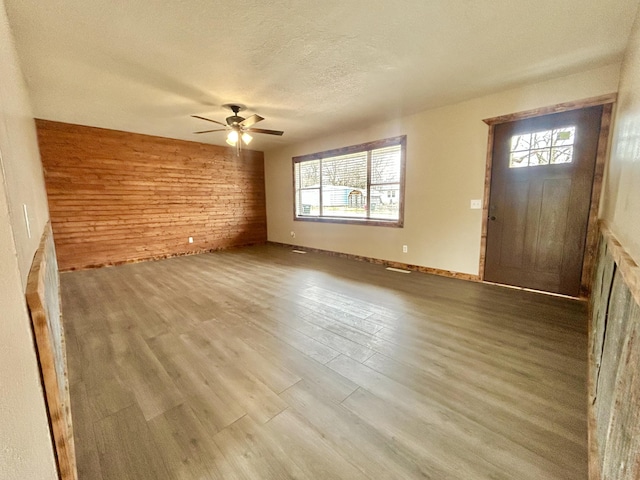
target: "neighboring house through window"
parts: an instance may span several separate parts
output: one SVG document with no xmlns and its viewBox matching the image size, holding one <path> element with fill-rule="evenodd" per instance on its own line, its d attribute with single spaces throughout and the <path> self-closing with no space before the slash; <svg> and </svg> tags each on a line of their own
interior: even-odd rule
<svg viewBox="0 0 640 480">
<path fill-rule="evenodd" d="M 293 158 L 293 169 L 295 189 L 294 211 L 296 220 L 367 224 L 402 227 L 403 223 L 404 189 L 406 145 L 406 135 Z"/>
</svg>

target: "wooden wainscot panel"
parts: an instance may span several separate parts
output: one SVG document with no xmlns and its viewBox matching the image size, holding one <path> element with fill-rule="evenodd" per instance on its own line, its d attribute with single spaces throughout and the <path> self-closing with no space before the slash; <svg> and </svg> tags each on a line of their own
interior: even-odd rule
<svg viewBox="0 0 640 480">
<path fill-rule="evenodd" d="M 44 170 L 50 212 L 61 271 L 174 256 L 266 242 L 266 214 L 263 153 L 245 150 L 239 158 L 232 149 L 205 144 L 41 120 L 37 120 L 38 139 Z"/>
<path fill-rule="evenodd" d="M 640 474 L 640 270 L 608 227 L 603 224 L 593 285 L 590 313 L 589 354 L 589 470 L 591 480 L 638 480 Z"/>
<path fill-rule="evenodd" d="M 619 362 L 619 370 L 614 393 L 612 415 L 610 421 L 604 454 L 602 475 L 602 479 L 636 480 L 640 478 L 640 309 L 635 302 L 628 318 L 629 322 L 626 331 L 626 337 Z"/>
<path fill-rule="evenodd" d="M 615 390 L 619 363 L 624 343 L 620 341 L 625 338 L 632 298 L 618 270 L 614 277 L 607 317 L 602 352 L 601 364 L 596 387 L 596 420 L 598 445 L 606 444 L 610 420 L 613 413 Z"/>
<path fill-rule="evenodd" d="M 611 256 L 608 252 L 607 241 L 599 241 L 599 247 L 598 258 L 603 260 L 598 262 L 594 285 L 591 299 L 592 307 L 592 311 L 590 331 L 590 353 L 593 365 L 591 372 L 589 381 L 591 382 L 593 395 L 590 400 L 593 403 L 595 396 L 595 387 L 601 364 L 603 343 L 604 343 L 604 333 L 615 268 L 615 264 Z"/>
<path fill-rule="evenodd" d="M 77 480 L 77 474 L 73 430 L 71 412 L 64 332 L 61 317 L 58 269 L 54 244 L 50 224 L 47 224 L 29 274 L 26 295 L 32 321 L 40 369 L 45 391 L 46 402 L 55 451 L 57 465 L 61 480 Z"/>
</svg>

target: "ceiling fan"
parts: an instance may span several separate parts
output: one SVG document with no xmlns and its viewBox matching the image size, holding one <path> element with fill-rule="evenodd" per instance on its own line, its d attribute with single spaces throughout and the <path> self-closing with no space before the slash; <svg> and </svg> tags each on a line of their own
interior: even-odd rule
<svg viewBox="0 0 640 480">
<path fill-rule="evenodd" d="M 228 131 L 226 143 L 236 148 L 237 155 L 239 155 L 241 150 L 242 144 L 248 145 L 251 141 L 253 137 L 248 132 L 282 136 L 284 132 L 282 131 L 255 128 L 251 127 L 265 118 L 255 114 L 247 118 L 237 115 L 245 107 L 235 104 L 223 105 L 232 111 L 234 114 L 226 118 L 226 123 L 221 122 L 197 115 L 191 115 L 192 117 L 218 124 L 224 127 L 216 129 L 194 132 L 194 134 L 199 134 L 223 131 Z"/>
</svg>

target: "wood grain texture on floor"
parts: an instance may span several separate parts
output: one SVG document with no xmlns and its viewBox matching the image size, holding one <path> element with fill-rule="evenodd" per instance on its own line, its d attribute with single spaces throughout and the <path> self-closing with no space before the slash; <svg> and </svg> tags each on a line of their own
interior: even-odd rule
<svg viewBox="0 0 640 480">
<path fill-rule="evenodd" d="M 67 338 L 73 414 L 80 480 L 235 479 L 583 479 L 587 476 L 586 407 L 586 305 L 578 301 L 425 274 L 400 275 L 376 265 L 315 253 L 298 256 L 285 247 L 266 245 L 185 257 L 61 274 L 62 306 Z"/>
</svg>

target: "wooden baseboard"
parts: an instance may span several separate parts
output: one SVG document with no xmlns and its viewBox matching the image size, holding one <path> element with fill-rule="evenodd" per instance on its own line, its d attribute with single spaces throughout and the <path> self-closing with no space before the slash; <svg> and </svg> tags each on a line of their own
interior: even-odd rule
<svg viewBox="0 0 640 480">
<path fill-rule="evenodd" d="M 470 274 L 435 268 L 409 264 L 393 261 L 374 258 L 351 254 L 296 245 L 269 241 L 267 243 L 293 249 L 325 254 L 360 261 L 381 265 L 388 267 L 403 269 L 442 276 L 452 278 L 462 279 L 467 281 L 480 282 L 479 276 Z"/>
<path fill-rule="evenodd" d="M 185 252 L 160 255 L 148 257 L 143 257 L 118 261 L 87 265 L 80 268 L 73 267 L 64 269 L 60 269 L 60 273 L 65 272 L 100 268 L 104 267 L 138 263 L 142 262 L 153 261 L 177 257 L 210 253 L 223 250 L 228 250 L 256 245 L 262 245 L 266 242 L 257 242 L 240 245 L 227 246 L 208 249 L 203 249 Z"/>
</svg>

